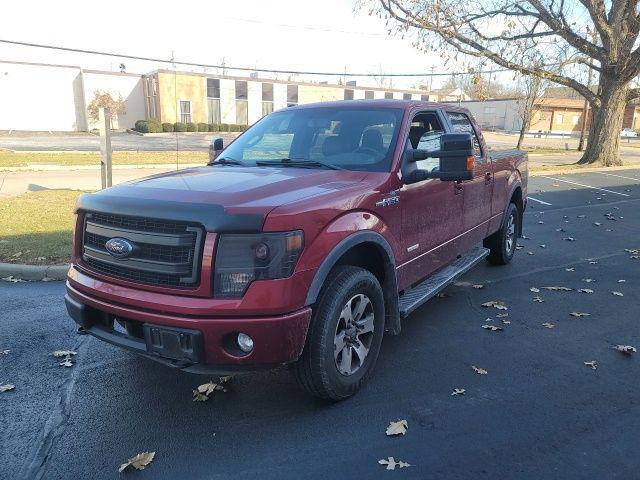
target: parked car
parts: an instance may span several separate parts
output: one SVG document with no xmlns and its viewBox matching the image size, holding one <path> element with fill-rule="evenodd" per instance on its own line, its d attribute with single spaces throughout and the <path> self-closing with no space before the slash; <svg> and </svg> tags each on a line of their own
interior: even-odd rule
<svg viewBox="0 0 640 480">
<path fill-rule="evenodd" d="M 371 376 L 384 334 L 399 335 L 405 317 L 483 259 L 503 266 L 513 259 L 527 201 L 527 155 L 519 151 L 489 152 L 480 130 L 468 110 L 455 105 L 388 100 L 364 100 L 297 106 L 265 116 L 224 150 L 221 140 L 214 140 L 209 166 L 162 174 L 79 197 L 73 255 L 66 287 L 66 303 L 70 316 L 91 335 L 171 366 L 192 372 L 228 374 L 289 363 L 301 387 L 315 396 L 336 400 L 352 396 Z"/>
<path fill-rule="evenodd" d="M 638 137 L 638 134 L 633 129 L 629 128 L 623 128 L 621 131 L 621 137 L 625 138 L 634 137 Z"/>
</svg>

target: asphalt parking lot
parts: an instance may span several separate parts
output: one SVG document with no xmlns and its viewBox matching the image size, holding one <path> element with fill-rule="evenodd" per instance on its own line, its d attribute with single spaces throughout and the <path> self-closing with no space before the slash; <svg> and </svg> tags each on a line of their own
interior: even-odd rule
<svg viewBox="0 0 640 480">
<path fill-rule="evenodd" d="M 640 470 L 640 393 L 640 353 L 629 357 L 611 348 L 619 344 L 640 347 L 639 309 L 640 257 L 629 250 L 640 249 L 640 169 L 636 170 L 531 177 L 524 238 L 513 262 L 505 267 L 479 266 L 409 317 L 399 337 L 385 337 L 375 376 L 360 394 L 342 403 L 330 404 L 309 398 L 298 390 L 285 368 L 236 377 L 228 393 L 216 392 L 208 402 L 192 402 L 192 389 L 209 378 L 177 372 L 85 336 L 78 336 L 63 307 L 63 283 L 0 283 L 0 350 L 11 350 L 0 358 L 0 383 L 15 383 L 15 390 L 0 394 L 0 477 L 57 479 L 166 478 L 301 478 L 524 479 L 636 479 Z M 118 465 L 142 451 L 156 451 L 155 461 L 144 471 L 118 475 Z M 50 352 L 60 349 L 77 350 L 74 367 L 62 368 Z M 390 420 L 407 419 L 407 435 L 395 439 L 384 434 Z M 392 456 L 413 466 L 388 472 L 377 461 Z M 496 317 L 504 311 L 481 305 L 492 300 L 505 302 L 507 317 Z M 481 328 L 487 323 L 505 329 L 494 332 Z M 487 375 L 477 375 L 471 366 L 485 368 Z M 455 388 L 465 389 L 465 395 L 451 396 Z M 550 290 L 543 287 L 568 287 L 570 291 Z M 584 364 L 595 360 L 597 369 Z M 571 312 L 590 314 L 576 318 Z"/>
</svg>

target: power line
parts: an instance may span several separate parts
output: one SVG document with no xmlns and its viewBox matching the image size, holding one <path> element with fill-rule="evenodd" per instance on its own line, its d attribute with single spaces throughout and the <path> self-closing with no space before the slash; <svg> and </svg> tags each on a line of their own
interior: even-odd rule
<svg viewBox="0 0 640 480">
<path fill-rule="evenodd" d="M 199 63 L 138 56 L 117 53 L 40 44 L 10 40 L 0 39 L 0 43 L 70 52 L 121 58 L 144 61 L 156 62 L 204 68 L 214 68 L 253 72 L 287 74 L 302 75 L 331 76 L 364 77 L 424 77 L 441 76 L 474 75 L 480 72 L 454 72 L 390 73 L 369 73 L 335 72 L 303 71 L 275 69 L 240 67 L 234 66 Z M 481 74 L 508 72 L 512 70 L 506 69 L 497 69 L 493 70 L 484 70 Z"/>
</svg>

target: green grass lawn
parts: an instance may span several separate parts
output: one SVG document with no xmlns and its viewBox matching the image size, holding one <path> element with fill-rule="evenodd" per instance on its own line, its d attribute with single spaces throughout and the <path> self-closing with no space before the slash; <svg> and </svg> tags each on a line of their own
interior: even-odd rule
<svg viewBox="0 0 640 480">
<path fill-rule="evenodd" d="M 69 152 L 37 152 L 33 153 L 4 151 L 0 149 L 0 167 L 16 167 L 43 164 L 49 164 L 65 166 L 90 165 L 100 166 L 100 154 L 96 152 L 85 153 Z M 176 152 L 114 152 L 112 159 L 114 165 L 138 165 L 171 164 L 176 163 Z M 183 151 L 178 153 L 178 159 L 180 163 L 206 163 L 208 156 L 208 151 Z"/>
<path fill-rule="evenodd" d="M 0 262 L 35 264 L 60 264 L 67 263 L 70 259 L 74 216 L 73 212 L 78 196 L 84 192 L 71 190 L 43 190 L 4 199 L 0 199 Z"/>
</svg>

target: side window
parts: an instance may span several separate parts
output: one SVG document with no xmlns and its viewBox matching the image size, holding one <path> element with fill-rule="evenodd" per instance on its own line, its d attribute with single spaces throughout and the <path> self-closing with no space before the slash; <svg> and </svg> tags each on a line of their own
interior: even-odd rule
<svg viewBox="0 0 640 480">
<path fill-rule="evenodd" d="M 462 113 L 454 112 L 446 112 L 453 128 L 453 133 L 469 133 L 472 135 L 474 154 L 477 160 L 482 158 L 482 152 L 479 141 L 471 123 L 467 115 Z"/>
<path fill-rule="evenodd" d="M 413 118 L 409 134 L 409 138 L 412 148 L 424 150 L 431 152 L 436 151 L 440 149 L 440 137 L 445 132 L 437 116 L 432 112 L 420 112 Z M 439 158 L 426 158 L 428 159 L 417 161 L 415 164 L 418 169 L 433 171 L 439 167 Z"/>
</svg>

